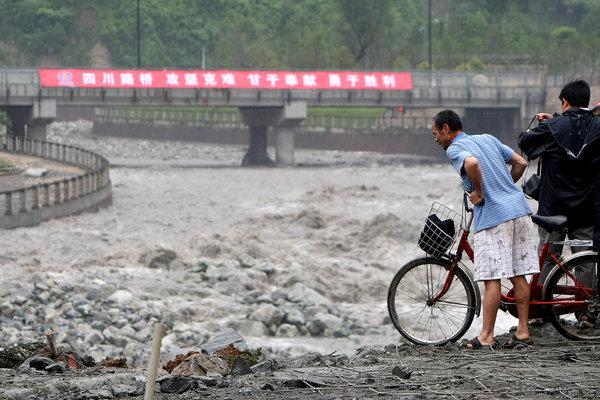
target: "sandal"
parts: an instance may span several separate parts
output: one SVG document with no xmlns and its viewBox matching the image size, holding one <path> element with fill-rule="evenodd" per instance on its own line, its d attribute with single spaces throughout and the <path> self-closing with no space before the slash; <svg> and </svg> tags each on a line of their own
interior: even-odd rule
<svg viewBox="0 0 600 400">
<path fill-rule="evenodd" d="M 485 345 L 481 343 L 478 337 L 479 336 L 477 336 L 472 339 L 466 343 L 466 348 L 470 350 L 478 350 L 484 348 L 496 349 L 498 343 L 495 339 L 493 343 L 489 345 Z M 468 346 L 471 345 L 471 347 Z"/>
<path fill-rule="evenodd" d="M 503 348 L 511 349 L 516 348 L 525 348 L 533 345 L 533 340 L 530 338 L 524 339 L 520 339 L 515 335 L 513 335 L 503 346 Z"/>
</svg>

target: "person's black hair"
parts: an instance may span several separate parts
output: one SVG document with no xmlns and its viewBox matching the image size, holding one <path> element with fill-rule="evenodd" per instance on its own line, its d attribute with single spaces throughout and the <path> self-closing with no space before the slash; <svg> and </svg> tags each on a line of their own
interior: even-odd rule
<svg viewBox="0 0 600 400">
<path fill-rule="evenodd" d="M 462 123 L 460 118 L 454 111 L 450 110 L 444 110 L 437 113 L 433 120 L 434 124 L 438 129 L 442 129 L 446 123 L 451 131 L 457 131 L 462 130 Z"/>
<path fill-rule="evenodd" d="M 568 101 L 570 105 L 574 107 L 578 107 L 587 108 L 589 105 L 591 96 L 591 92 L 589 84 L 585 81 L 581 80 L 577 80 L 569 83 L 564 86 L 561 91 L 558 98 L 562 101 L 564 100 Z"/>
</svg>

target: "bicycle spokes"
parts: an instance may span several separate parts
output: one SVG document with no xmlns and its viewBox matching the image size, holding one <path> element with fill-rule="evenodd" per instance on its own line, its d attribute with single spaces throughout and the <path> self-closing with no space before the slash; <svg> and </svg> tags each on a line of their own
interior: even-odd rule
<svg viewBox="0 0 600 400">
<path fill-rule="evenodd" d="M 598 269 L 595 255 L 588 255 L 572 259 L 560 267 L 552 276 L 548 277 L 548 282 L 544 300 L 554 303 L 547 306 L 548 317 L 558 331 L 566 337 L 575 340 L 595 340 L 600 339 L 600 308 L 598 296 Z"/>
<path fill-rule="evenodd" d="M 402 268 L 396 275 L 393 280 L 388 293 L 388 307 L 392 321 L 398 330 L 405 338 L 419 344 L 442 344 L 457 340 L 469 327 L 474 315 L 475 301 L 474 290 L 469 279 L 461 271 L 453 276 L 449 275 L 450 263 L 446 260 L 425 259 L 414 260 Z"/>
</svg>

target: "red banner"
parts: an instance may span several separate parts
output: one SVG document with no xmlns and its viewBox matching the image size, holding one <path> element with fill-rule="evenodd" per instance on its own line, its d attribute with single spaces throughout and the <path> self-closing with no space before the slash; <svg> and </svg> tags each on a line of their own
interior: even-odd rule
<svg viewBox="0 0 600 400">
<path fill-rule="evenodd" d="M 326 71 L 247 71 L 225 70 L 120 70 L 98 69 L 39 69 L 40 86 L 47 87 L 110 88 L 152 88 L 205 89 L 265 89 L 288 90 L 301 89 L 324 90 L 413 90 L 412 75 L 408 72 Z"/>
</svg>

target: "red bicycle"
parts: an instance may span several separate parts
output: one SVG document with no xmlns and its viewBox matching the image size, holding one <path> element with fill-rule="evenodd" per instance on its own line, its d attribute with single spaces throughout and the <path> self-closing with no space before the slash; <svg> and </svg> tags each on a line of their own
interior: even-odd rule
<svg viewBox="0 0 600 400">
<path fill-rule="evenodd" d="M 389 287 L 387 301 L 389 315 L 394 325 L 402 336 L 413 343 L 427 345 L 441 345 L 459 340 L 470 327 L 475 315 L 480 316 L 481 298 L 479 289 L 470 271 L 461 260 L 464 252 L 472 262 L 475 255 L 468 241 L 468 237 L 473 219 L 473 209 L 468 206 L 466 192 L 463 197 L 464 210 L 460 213 L 437 202 L 432 203 L 420 240 L 426 244 L 427 256 L 415 259 L 402 266 L 395 275 Z M 546 264 L 547 272 L 546 278 L 542 281 L 539 274 L 533 275 L 530 284 L 531 299 L 529 312 L 530 318 L 543 318 L 551 323 L 565 337 L 574 340 L 600 340 L 600 302 L 598 288 L 598 275 L 597 254 L 592 251 L 581 251 L 565 258 L 558 254 L 549 251 L 549 244 L 554 243 L 572 246 L 592 246 L 592 241 L 572 240 L 550 243 L 548 234 L 539 253 L 540 269 Z M 566 231 L 567 218 L 563 216 L 548 217 L 533 215 L 531 220 L 549 232 Z M 516 303 L 512 289 L 502 295 L 501 309 L 517 317 Z M 441 220 L 450 221 L 458 228 L 455 234 L 450 234 L 439 225 Z M 545 262 L 548 256 L 551 263 Z"/>
</svg>

